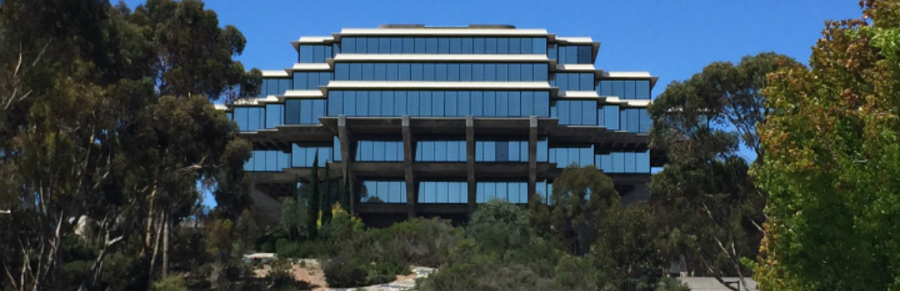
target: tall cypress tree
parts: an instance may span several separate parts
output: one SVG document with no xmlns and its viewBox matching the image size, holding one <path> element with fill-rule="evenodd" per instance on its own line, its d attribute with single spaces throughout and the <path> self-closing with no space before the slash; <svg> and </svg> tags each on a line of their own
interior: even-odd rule
<svg viewBox="0 0 900 291">
<path fill-rule="evenodd" d="M 322 203 L 321 207 L 322 215 L 322 223 L 323 225 L 330 221 L 332 216 L 332 196 L 330 174 L 330 167 L 326 161 L 325 168 L 325 180 L 324 178 L 325 186 L 325 190 L 322 196 Z"/>
<path fill-rule="evenodd" d="M 318 170 L 318 151 L 316 153 L 310 176 L 311 190 L 308 210 L 309 217 L 307 222 L 308 226 L 307 228 L 309 239 L 316 239 L 317 235 L 318 226 L 317 222 L 319 217 L 321 194 L 319 190 L 319 182 L 317 174 Z"/>
</svg>

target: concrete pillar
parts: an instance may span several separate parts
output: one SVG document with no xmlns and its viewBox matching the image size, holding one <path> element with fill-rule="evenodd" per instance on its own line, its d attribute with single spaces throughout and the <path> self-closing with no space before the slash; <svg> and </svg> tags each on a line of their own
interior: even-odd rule
<svg viewBox="0 0 900 291">
<path fill-rule="evenodd" d="M 529 161 L 528 188 L 527 192 L 529 201 L 536 193 L 537 155 L 538 124 L 538 120 L 536 116 L 530 116 L 529 121 L 530 126 L 529 129 L 529 142 L 528 146 L 529 156 Z"/>
<path fill-rule="evenodd" d="M 349 192 L 351 196 L 349 210 L 351 214 L 355 213 L 356 196 L 355 193 L 355 181 L 354 176 L 350 170 L 351 159 L 350 152 L 350 141 L 351 137 L 346 126 L 346 115 L 339 115 L 338 120 L 338 136 L 341 148 L 341 156 L 342 160 L 341 163 L 345 174 L 343 179 L 349 179 Z"/>
<path fill-rule="evenodd" d="M 402 139 L 404 150 L 404 166 L 406 189 L 408 219 L 415 218 L 415 209 L 417 200 L 415 188 L 415 179 L 413 169 L 413 161 L 414 157 L 413 152 L 413 142 L 410 130 L 410 120 L 409 116 L 405 115 L 401 117 L 402 119 Z"/>
<path fill-rule="evenodd" d="M 467 183 L 468 193 L 467 201 L 469 213 L 474 213 L 476 205 L 476 191 L 477 187 L 475 176 L 475 151 L 474 120 L 474 116 L 466 116 L 466 141 L 467 163 Z"/>
</svg>

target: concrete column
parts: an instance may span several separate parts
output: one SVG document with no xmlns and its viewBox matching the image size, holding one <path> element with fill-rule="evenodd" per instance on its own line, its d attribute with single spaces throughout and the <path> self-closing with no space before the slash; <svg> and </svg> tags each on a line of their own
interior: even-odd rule
<svg viewBox="0 0 900 291">
<path fill-rule="evenodd" d="M 345 174 L 344 179 L 349 179 L 349 183 L 350 187 L 349 192 L 351 196 L 349 208 L 350 214 L 355 214 L 356 195 L 355 194 L 355 181 L 354 176 L 350 170 L 351 159 L 350 152 L 350 141 L 351 137 L 346 126 L 346 115 L 339 115 L 338 120 L 338 136 L 341 148 L 341 156 L 342 160 L 341 163 Z"/>
<path fill-rule="evenodd" d="M 401 117 L 402 119 L 402 139 L 404 150 L 404 167 L 406 188 L 407 206 L 407 212 L 410 219 L 415 218 L 415 209 L 417 200 L 415 188 L 415 179 L 413 169 L 413 161 L 414 157 L 413 152 L 413 143 L 410 130 L 410 120 L 409 116 L 405 115 Z"/>
<path fill-rule="evenodd" d="M 529 143 L 528 147 L 529 155 L 529 161 L 528 188 L 527 192 L 529 201 L 536 193 L 536 184 L 537 150 L 538 128 L 538 120 L 536 116 L 530 116 L 529 121 L 530 126 L 529 129 Z"/>
<path fill-rule="evenodd" d="M 467 163 L 467 183 L 468 193 L 467 201 L 469 213 L 474 213 L 476 205 L 476 191 L 475 162 L 475 149 L 476 151 L 474 132 L 474 116 L 466 116 L 466 141 Z"/>
</svg>

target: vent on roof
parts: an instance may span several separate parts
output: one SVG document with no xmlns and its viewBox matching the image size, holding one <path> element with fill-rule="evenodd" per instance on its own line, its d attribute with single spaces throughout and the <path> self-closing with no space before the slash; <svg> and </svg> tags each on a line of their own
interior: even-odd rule
<svg viewBox="0 0 900 291">
<path fill-rule="evenodd" d="M 469 28 L 479 28 L 483 29 L 487 28 L 494 29 L 513 29 L 517 28 L 513 25 L 501 24 L 471 24 L 470 23 Z"/>
<path fill-rule="evenodd" d="M 379 28 L 423 28 L 426 26 L 423 24 L 384 24 L 379 26 Z"/>
</svg>

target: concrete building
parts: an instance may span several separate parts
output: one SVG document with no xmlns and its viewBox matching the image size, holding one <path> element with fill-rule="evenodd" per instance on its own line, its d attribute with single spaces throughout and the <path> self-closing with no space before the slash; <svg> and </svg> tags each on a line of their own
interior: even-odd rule
<svg viewBox="0 0 900 291">
<path fill-rule="evenodd" d="M 568 164 L 595 165 L 612 177 L 625 202 L 649 197 L 645 184 L 649 179 L 651 167 L 660 166 L 663 156 L 648 149 L 647 131 L 651 124 L 646 111 L 657 78 L 645 72 L 607 72 L 594 67 L 600 44 L 587 37 L 559 37 L 542 29 L 519 29 L 504 25 L 472 25 L 465 27 L 429 27 L 421 25 L 386 25 L 372 29 L 344 29 L 330 36 L 301 38 L 291 43 L 298 52 L 298 61 L 287 69 L 265 72 L 261 96 L 221 107 L 254 145 L 253 158 L 245 165 L 253 184 L 254 202 L 277 217 L 278 200 L 291 195 L 298 184 L 306 180 L 317 152 L 321 169 L 328 162 L 332 179 L 350 178 L 353 212 L 375 225 L 417 216 L 440 216 L 462 221 L 479 204 L 495 198 L 525 204 L 533 192 L 546 197 L 552 190 L 552 182 Z"/>
</svg>

